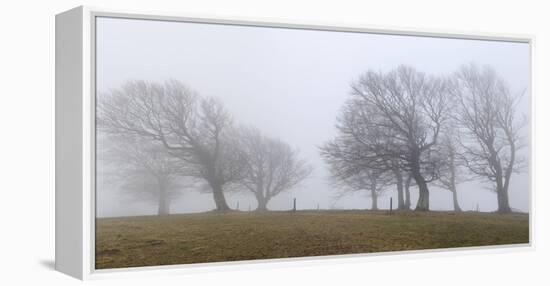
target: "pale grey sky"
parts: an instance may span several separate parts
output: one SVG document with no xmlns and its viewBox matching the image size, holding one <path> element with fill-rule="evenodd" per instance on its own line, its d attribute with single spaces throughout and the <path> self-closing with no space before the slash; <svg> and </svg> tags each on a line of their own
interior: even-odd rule
<svg viewBox="0 0 550 286">
<path fill-rule="evenodd" d="M 270 136 L 280 138 L 301 151 L 302 156 L 316 168 L 311 177 L 292 191 L 275 197 L 267 207 L 274 209 L 287 209 L 291 207 L 293 197 L 297 198 L 298 208 L 315 208 L 318 202 L 321 208 L 332 207 L 334 192 L 328 183 L 328 174 L 317 147 L 335 135 L 335 119 L 350 90 L 350 84 L 368 69 L 388 71 L 403 63 L 429 74 L 449 74 L 464 64 L 491 65 L 510 85 L 513 91 L 520 92 L 529 88 L 529 44 L 522 43 L 371 34 L 290 29 L 107 18 L 97 18 L 97 91 L 106 91 L 118 87 L 127 80 L 140 79 L 155 81 L 178 79 L 202 95 L 219 97 L 239 123 L 254 125 Z M 154 206 L 128 201 L 98 177 L 97 206 L 99 216 L 151 214 L 157 210 Z M 477 183 L 459 185 L 459 200 L 463 209 L 472 210 L 478 203 L 481 210 L 490 211 L 496 209 L 496 196 Z M 210 195 L 188 192 L 171 208 L 175 212 L 193 212 L 209 210 L 215 208 Z M 528 175 L 526 173 L 513 176 L 510 192 L 511 207 L 528 211 Z M 430 201 L 432 209 L 452 209 L 451 193 L 431 186 Z M 334 206 L 338 208 L 370 208 L 370 199 L 360 194 L 339 200 Z M 251 194 L 227 195 L 231 208 L 239 201 L 242 210 L 256 205 Z M 380 199 L 379 207 L 387 207 L 390 196 L 397 197 L 395 192 L 389 191 Z M 528 96 L 524 96 L 519 107 L 522 114 L 528 114 Z M 413 188 L 412 203 L 416 203 L 417 193 Z"/>
</svg>

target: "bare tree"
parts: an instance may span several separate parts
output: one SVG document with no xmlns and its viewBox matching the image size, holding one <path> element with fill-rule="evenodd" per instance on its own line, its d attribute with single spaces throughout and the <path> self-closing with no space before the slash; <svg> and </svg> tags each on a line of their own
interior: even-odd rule
<svg viewBox="0 0 550 286">
<path fill-rule="evenodd" d="M 246 163 L 242 179 L 237 182 L 237 185 L 243 186 L 254 195 L 258 203 L 258 211 L 266 211 L 269 200 L 280 193 L 291 189 L 308 177 L 312 171 L 312 167 L 307 164 L 304 160 L 299 159 L 299 155 L 298 151 L 294 150 L 287 144 L 279 140 L 267 137 L 258 130 L 254 128 L 242 128 L 239 134 L 240 140 L 240 147 L 245 155 L 245 159 Z"/>
<path fill-rule="evenodd" d="M 332 177 L 338 181 L 343 181 L 360 174 L 368 170 L 375 170 L 379 173 L 383 173 L 387 171 L 393 171 L 392 167 L 398 167 L 399 165 L 396 160 L 391 161 L 389 157 L 379 153 L 384 147 L 392 145 L 392 139 L 385 134 L 375 123 L 381 119 L 379 114 L 370 106 L 355 98 L 350 98 L 343 107 L 340 115 L 337 119 L 336 127 L 338 134 L 335 138 L 327 142 L 319 148 L 321 154 L 331 169 Z"/>
<path fill-rule="evenodd" d="M 521 131 L 527 120 L 519 120 L 516 116 L 516 108 L 520 97 L 512 95 L 508 86 L 496 73 L 492 68 L 488 67 L 481 69 L 472 64 L 464 67 L 456 73 L 451 90 L 461 109 L 457 118 L 462 128 L 465 129 L 466 139 L 463 147 L 467 161 L 467 166 L 473 173 L 494 183 L 494 189 L 497 193 L 498 211 L 504 213 L 511 212 L 508 195 L 508 191 L 512 173 L 520 171 L 523 162 L 517 155 L 517 150 L 523 147 L 521 141 Z"/>
<path fill-rule="evenodd" d="M 229 210 L 223 191 L 223 186 L 240 178 L 244 161 L 237 145 L 237 140 L 234 136 L 231 117 L 219 101 L 212 98 L 202 98 L 178 81 L 172 80 L 161 84 L 142 81 L 129 81 L 123 87 L 101 95 L 98 104 L 97 120 L 100 130 L 113 134 L 122 134 L 142 136 L 161 143 L 167 151 L 187 164 L 191 169 L 190 175 L 205 180 L 210 187 L 218 211 L 224 211 Z"/>
<path fill-rule="evenodd" d="M 442 125 L 448 118 L 446 101 L 447 89 L 446 80 L 429 77 L 409 67 L 401 66 L 397 69 L 387 73 L 368 72 L 352 85 L 352 97 L 345 105 L 337 125 L 339 136 L 321 148 L 322 155 L 347 162 L 351 173 L 356 172 L 364 168 L 387 168 L 387 162 L 398 162 L 403 170 L 410 173 L 419 189 L 419 199 L 415 210 L 429 210 L 429 197 L 428 182 L 437 179 L 438 161 L 434 159 L 435 149 Z"/>
<path fill-rule="evenodd" d="M 172 201 L 182 195 L 185 188 L 184 179 L 181 175 L 185 173 L 185 166 L 180 161 L 169 155 L 163 147 L 157 143 L 135 136 L 122 136 L 110 136 L 104 140 L 103 146 L 107 146 L 101 156 L 110 170 L 107 176 L 114 178 L 114 182 L 118 183 L 121 190 L 135 198 L 142 199 L 154 202 L 158 208 L 158 215 L 165 215 L 170 213 L 170 206 Z"/>
<path fill-rule="evenodd" d="M 350 193 L 360 192 L 364 192 L 367 196 L 371 198 L 371 210 L 378 210 L 378 198 L 386 191 L 386 187 L 392 184 L 393 180 L 389 175 L 388 177 L 389 172 L 382 173 L 379 171 L 371 169 L 366 169 L 359 173 L 349 177 L 341 177 L 342 174 L 337 171 L 336 168 L 330 168 L 334 184 L 339 190 L 336 198 L 340 198 Z"/>
<path fill-rule="evenodd" d="M 338 123 L 336 127 L 339 132 L 339 136 L 320 147 L 320 152 L 326 163 L 328 164 L 333 184 L 338 190 L 336 197 L 338 199 L 350 193 L 366 191 L 366 193 L 372 200 L 371 210 L 377 210 L 378 206 L 377 201 L 379 196 L 391 182 L 388 178 L 388 174 L 392 173 L 391 164 L 383 158 L 373 157 L 371 153 L 366 148 L 362 148 L 366 141 L 357 142 L 356 137 L 359 134 L 366 136 L 363 140 L 369 140 L 369 142 L 382 141 L 386 138 L 377 137 L 377 133 L 369 124 L 374 114 L 360 111 L 363 106 L 351 99 L 343 108 L 341 117 L 338 118 Z M 361 113 L 366 120 L 360 122 L 356 121 L 356 113 Z"/>
</svg>

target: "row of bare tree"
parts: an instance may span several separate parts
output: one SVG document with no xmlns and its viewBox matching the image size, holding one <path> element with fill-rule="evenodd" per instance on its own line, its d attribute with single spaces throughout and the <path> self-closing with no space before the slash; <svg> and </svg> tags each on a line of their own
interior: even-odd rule
<svg viewBox="0 0 550 286">
<path fill-rule="evenodd" d="M 265 136 L 257 128 L 238 126 L 220 101 L 214 98 L 202 97 L 178 81 L 172 80 L 162 84 L 143 81 L 129 81 L 121 88 L 102 94 L 98 97 L 97 112 L 97 126 L 106 139 L 105 163 L 117 176 L 117 180 L 123 182 L 123 188 L 135 194 L 141 193 L 157 200 L 159 214 L 169 214 L 170 201 L 181 194 L 186 187 L 182 184 L 185 180 L 194 186 L 202 184 L 204 190 L 211 193 L 218 211 L 226 211 L 230 210 L 225 197 L 225 192 L 245 190 L 253 194 L 258 203 L 258 210 L 266 210 L 266 206 L 270 199 L 282 192 L 292 188 L 310 175 L 312 169 L 305 161 L 299 158 L 299 153 L 283 141 Z"/>
<path fill-rule="evenodd" d="M 338 135 L 319 149 L 329 167 L 332 177 L 342 193 L 357 191 L 367 191 L 372 198 L 372 208 L 377 209 L 377 196 L 391 185 L 396 185 L 399 209 L 410 209 L 410 189 L 411 183 L 417 186 L 419 194 L 416 210 L 423 211 L 429 210 L 430 183 L 448 189 L 453 195 L 454 210 L 460 211 L 457 196 L 457 185 L 466 180 L 480 179 L 490 182 L 497 198 L 499 212 L 505 213 L 511 211 L 508 195 L 512 173 L 520 171 L 523 164 L 518 155 L 518 150 L 523 147 L 521 130 L 526 124 L 525 118 L 518 118 L 517 107 L 520 97 L 512 94 L 506 82 L 490 67 L 481 68 L 471 64 L 448 76 L 428 76 L 410 67 L 402 66 L 388 73 L 369 71 L 353 83 L 350 97 L 343 107 L 336 125 Z"/>
</svg>

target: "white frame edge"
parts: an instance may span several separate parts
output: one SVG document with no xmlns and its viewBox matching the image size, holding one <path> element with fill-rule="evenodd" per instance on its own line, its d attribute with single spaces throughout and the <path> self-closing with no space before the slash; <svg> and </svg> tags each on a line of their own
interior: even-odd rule
<svg viewBox="0 0 550 286">
<path fill-rule="evenodd" d="M 533 77 L 534 35 L 488 34 L 476 32 L 467 33 L 456 31 L 441 31 L 418 29 L 356 25 L 346 25 L 293 21 L 286 19 L 277 19 L 209 16 L 203 15 L 186 15 L 159 12 L 154 14 L 127 10 L 110 10 L 81 6 L 56 15 L 56 83 L 56 166 L 56 209 L 55 268 L 59 271 L 81 280 L 117 277 L 139 273 L 152 274 L 151 270 L 162 270 L 162 274 L 220 270 L 220 266 L 246 268 L 277 264 L 294 261 L 310 264 L 325 263 L 334 258 L 344 263 L 359 262 L 357 258 L 382 259 L 403 257 L 403 254 L 418 256 L 436 254 L 441 255 L 474 254 L 481 252 L 500 253 L 504 251 L 533 249 L 533 184 L 534 118 Z M 95 84 L 95 17 L 109 17 L 233 25 L 366 33 L 495 41 L 526 43 L 530 45 L 530 84 L 528 91 L 530 111 L 529 132 L 530 147 L 529 158 L 529 196 L 530 238 L 529 243 L 525 244 L 390 252 L 382 253 L 358 254 L 278 259 L 157 266 L 100 270 L 95 270 Z"/>
<path fill-rule="evenodd" d="M 88 9 L 81 6 L 56 15 L 56 54 L 55 58 L 56 72 L 55 90 L 56 118 L 55 123 L 56 129 L 55 140 L 56 158 L 55 171 L 56 196 L 55 200 L 56 206 L 55 223 L 56 227 L 55 250 L 55 269 L 73 277 L 84 280 L 92 271 L 93 264 L 89 263 L 92 256 L 93 236 L 94 214 L 92 210 L 92 190 L 95 189 L 92 170 L 95 163 L 92 145 L 93 136 L 92 131 L 92 113 L 91 78 L 90 44 L 91 34 L 89 18 L 90 14 Z"/>
</svg>

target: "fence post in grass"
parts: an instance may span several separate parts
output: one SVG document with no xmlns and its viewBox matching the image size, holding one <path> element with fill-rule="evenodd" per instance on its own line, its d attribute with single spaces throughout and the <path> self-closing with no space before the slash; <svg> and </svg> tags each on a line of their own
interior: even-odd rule
<svg viewBox="0 0 550 286">
<path fill-rule="evenodd" d="M 294 198 L 293 203 L 293 212 L 296 212 L 296 198 Z"/>
<path fill-rule="evenodd" d="M 236 206 L 236 210 L 239 210 L 239 202 L 237 202 Z"/>
<path fill-rule="evenodd" d="M 392 213 L 392 199 L 394 198 L 390 197 L 390 204 L 389 215 L 393 214 Z"/>
</svg>

